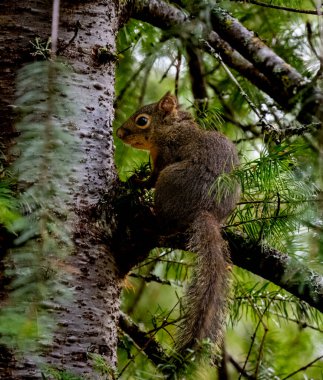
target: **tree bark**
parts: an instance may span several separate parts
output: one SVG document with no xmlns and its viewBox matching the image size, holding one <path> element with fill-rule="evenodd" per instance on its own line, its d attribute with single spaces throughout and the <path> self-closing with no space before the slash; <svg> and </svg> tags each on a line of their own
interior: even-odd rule
<svg viewBox="0 0 323 380">
<path fill-rule="evenodd" d="M 29 42 L 39 33 L 43 33 L 48 36 L 50 29 L 50 25 L 46 25 L 42 24 L 38 33 L 34 28 L 30 28 L 30 20 L 33 16 L 26 11 L 27 7 L 19 6 L 19 2 L 15 1 L 10 2 L 0 1 L 0 15 L 1 13 L 0 26 L 1 30 L 0 37 L 0 110 L 0 137 L 7 143 L 10 137 L 14 137 L 14 116 L 13 109 L 15 89 L 15 76 L 18 69 L 25 63 L 31 60 L 30 51 L 31 46 Z"/>
<path fill-rule="evenodd" d="M 52 346 L 46 348 L 47 352 L 43 354 L 44 362 L 52 366 L 97 379 L 101 376 L 94 372 L 88 353 L 93 352 L 103 355 L 112 370 L 116 366 L 117 324 L 119 312 L 120 279 L 113 255 L 106 243 L 106 235 L 112 234 L 114 223 L 112 204 L 114 199 L 116 184 L 116 175 L 113 158 L 113 144 L 112 131 L 115 64 L 116 36 L 119 28 L 118 9 L 118 1 L 89 1 L 66 1 L 61 4 L 58 52 L 73 70 L 73 80 L 66 83 L 72 95 L 71 103 L 78 105 L 73 121 L 73 133 L 79 138 L 81 157 L 66 180 L 70 197 L 66 205 L 69 217 L 67 223 L 71 226 L 75 239 L 75 251 L 67 263 L 74 268 L 66 284 L 72 290 L 73 296 L 68 305 L 56 305 L 49 311 L 55 315 L 57 323 Z M 51 23 L 51 8 L 46 0 L 29 0 L 24 2 L 17 1 L 3 2 L 1 9 L 2 20 L 0 26 L 1 60 L 4 68 L 1 72 L 0 99 L 6 99 L 0 106 L 0 114 L 5 116 L 1 123 L 12 128 L 12 114 L 7 112 L 14 100 L 14 81 L 15 71 L 23 64 L 32 60 L 30 41 L 34 41 L 37 35 L 45 41 L 50 37 Z M 11 363 L 11 374 L 0 375 L 1 379 L 41 379 L 41 373 L 32 357 L 25 356 L 17 365 L 14 359 Z M 105 220 L 98 212 L 97 204 L 105 196 L 105 212 L 109 217 Z M 103 60 L 99 47 L 105 48 L 107 52 Z"/>
</svg>

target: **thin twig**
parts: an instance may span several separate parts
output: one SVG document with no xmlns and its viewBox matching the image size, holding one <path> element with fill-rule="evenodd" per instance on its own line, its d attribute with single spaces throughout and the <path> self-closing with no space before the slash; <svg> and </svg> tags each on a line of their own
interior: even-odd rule
<svg viewBox="0 0 323 380">
<path fill-rule="evenodd" d="M 282 6 L 275 5 L 261 2 L 256 0 L 230 0 L 230 1 L 247 3 L 273 9 L 291 12 L 296 13 L 307 14 L 314 15 L 318 15 L 318 11 L 316 10 L 302 9 L 293 8 Z"/>
<path fill-rule="evenodd" d="M 130 337 L 139 350 L 138 354 L 144 352 L 151 361 L 157 366 L 163 365 L 170 361 L 163 349 L 159 344 L 154 338 L 156 331 L 153 333 L 148 333 L 140 329 L 140 327 L 135 323 L 127 316 L 121 312 L 119 320 L 119 325 L 122 330 Z M 128 361 L 119 374 L 119 378 L 133 360 Z"/>
<path fill-rule="evenodd" d="M 323 359 L 323 355 L 320 356 L 309 363 L 307 365 L 303 366 L 297 370 L 293 372 L 287 376 L 282 379 L 283 380 L 289 379 L 290 378 L 296 374 L 300 372 L 305 370 L 310 367 L 316 362 L 322 359 Z"/>
<path fill-rule="evenodd" d="M 146 57 L 141 63 L 139 67 L 132 75 L 121 90 L 120 90 L 119 94 L 115 100 L 114 105 L 116 108 L 123 98 L 126 92 L 130 88 L 132 84 L 136 83 L 136 80 L 143 69 L 149 64 L 149 65 L 153 65 L 154 61 L 154 55 L 155 54 L 151 53 L 146 56 Z"/>
<path fill-rule="evenodd" d="M 175 66 L 176 70 L 175 81 L 175 97 L 178 98 L 179 82 L 180 71 L 182 59 L 182 55 L 179 49 L 178 51 L 177 62 Z"/>
<path fill-rule="evenodd" d="M 206 46 L 209 51 L 220 63 L 225 71 L 228 75 L 231 80 L 238 88 L 242 97 L 244 98 L 249 106 L 253 111 L 259 119 L 258 124 L 260 124 L 267 132 L 271 132 L 276 131 L 276 128 L 275 128 L 266 121 L 265 116 L 266 115 L 261 115 L 257 107 L 256 106 L 242 87 L 223 60 L 220 54 L 210 45 L 208 41 L 204 40 L 200 41 Z"/>
<path fill-rule="evenodd" d="M 223 228 L 234 227 L 240 226 L 245 224 L 252 223 L 269 220 L 274 220 L 287 218 L 294 215 L 290 215 L 286 214 L 288 215 L 273 216 L 257 218 L 247 220 L 238 222 L 232 224 L 224 225 Z"/>
<path fill-rule="evenodd" d="M 229 361 L 237 371 L 239 374 L 245 377 L 250 380 L 255 380 L 257 379 L 253 376 L 255 375 L 250 374 L 244 369 L 243 369 L 237 361 L 230 355 L 228 355 L 228 359 Z"/>
<path fill-rule="evenodd" d="M 131 272 L 127 275 L 134 278 L 143 279 L 146 283 L 149 282 L 155 282 L 163 285 L 176 286 L 182 287 L 183 285 L 181 282 L 172 280 L 166 280 L 159 277 L 152 273 L 151 273 L 148 275 L 142 275 L 137 273 Z"/>
<path fill-rule="evenodd" d="M 79 21 L 77 21 L 74 27 L 74 33 L 70 40 L 66 43 L 61 45 L 61 46 L 57 48 L 57 55 L 59 55 L 64 51 L 73 43 L 76 38 L 78 34 L 78 32 L 81 27 L 81 25 Z"/>
<path fill-rule="evenodd" d="M 259 369 L 260 367 L 261 359 L 263 355 L 263 353 L 264 345 L 267 334 L 269 330 L 267 326 L 265 324 L 264 327 L 264 332 L 260 345 L 257 359 L 255 373 L 255 377 L 258 378 Z"/>
<path fill-rule="evenodd" d="M 201 41 L 207 47 L 209 51 L 220 63 L 230 78 L 238 88 L 241 94 L 249 105 L 250 107 L 259 118 L 259 119 L 263 119 L 262 118 L 257 108 L 244 90 L 229 69 L 223 60 L 219 53 L 216 52 L 214 48 L 210 45 L 208 41 L 205 40 Z"/>
<path fill-rule="evenodd" d="M 140 95 L 138 101 L 138 108 L 142 107 L 143 105 L 144 96 L 146 92 L 149 76 L 152 69 L 153 63 L 150 63 L 152 64 L 148 65 L 144 72 L 144 77 L 142 81 L 142 87 L 141 85 Z"/>
<path fill-rule="evenodd" d="M 170 64 L 165 71 L 161 78 L 159 82 L 160 83 L 166 78 L 170 70 L 174 65 L 175 67 L 175 63 L 177 59 L 177 57 L 175 57 L 171 62 Z"/>
<path fill-rule="evenodd" d="M 320 329 L 319 327 L 311 325 L 306 322 L 304 322 L 295 318 L 292 318 L 282 314 L 276 313 L 278 312 L 271 311 L 271 315 L 275 316 L 284 320 L 285 321 L 287 321 L 295 323 L 301 328 L 303 329 L 307 328 L 318 332 L 321 333 L 323 333 L 323 329 Z"/>
<path fill-rule="evenodd" d="M 255 200 L 251 201 L 242 201 L 237 203 L 237 205 L 256 204 L 264 204 L 262 203 L 271 204 L 276 204 L 277 202 L 278 201 L 260 200 Z M 323 202 L 323 199 L 309 199 L 305 200 L 301 200 L 285 201 L 281 201 L 280 204 L 289 204 L 304 203 L 309 202 L 307 203 L 316 202 Z"/>
<path fill-rule="evenodd" d="M 247 295 L 246 296 L 251 306 L 255 311 L 259 318 L 259 320 L 255 329 L 254 334 L 253 332 L 251 343 L 242 369 L 244 372 L 249 359 L 253 345 L 254 345 L 258 329 L 259 329 L 260 325 L 262 325 L 265 331 L 265 333 L 262 340 L 262 344 L 263 346 L 265 336 L 266 336 L 268 329 L 267 325 L 264 323 L 263 318 L 269 307 L 271 303 L 271 302 L 268 303 L 262 313 L 261 312 L 252 300 L 252 298 Z M 262 346 L 259 354 L 258 359 L 260 358 L 261 351 L 264 347 Z M 241 371 L 239 378 L 239 380 L 241 379 L 242 373 Z M 255 378 L 257 378 L 257 368 L 256 371 Z"/>
</svg>

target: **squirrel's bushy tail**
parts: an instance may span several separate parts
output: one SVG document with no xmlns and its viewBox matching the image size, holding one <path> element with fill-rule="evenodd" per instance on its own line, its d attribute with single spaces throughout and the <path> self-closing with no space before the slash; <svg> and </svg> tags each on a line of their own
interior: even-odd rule
<svg viewBox="0 0 323 380">
<path fill-rule="evenodd" d="M 190 232 L 191 238 L 188 245 L 188 250 L 197 253 L 195 268 L 192 281 L 189 286 L 184 302 L 185 314 L 184 319 L 179 328 L 177 344 L 177 351 L 183 354 L 186 348 L 192 348 L 199 341 L 208 338 L 217 345 L 221 345 L 227 306 L 230 274 L 230 264 L 229 251 L 226 243 L 221 235 L 220 225 L 212 214 L 208 212 L 201 212 L 192 224 Z"/>
</svg>

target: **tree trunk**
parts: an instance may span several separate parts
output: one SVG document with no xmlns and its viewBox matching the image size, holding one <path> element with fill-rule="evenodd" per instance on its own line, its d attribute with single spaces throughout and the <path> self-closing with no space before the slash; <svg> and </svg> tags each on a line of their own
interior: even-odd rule
<svg viewBox="0 0 323 380">
<path fill-rule="evenodd" d="M 89 375 L 91 379 L 101 378 L 98 373 L 93 373 L 89 352 L 102 354 L 111 368 L 116 367 L 117 325 L 119 310 L 120 280 L 113 256 L 103 238 L 106 233 L 113 230 L 114 220 L 112 212 L 116 174 L 113 159 L 112 123 L 114 113 L 113 104 L 114 90 L 116 35 L 118 30 L 118 0 L 80 1 L 64 1 L 61 6 L 58 51 L 73 69 L 73 82 L 67 83 L 74 98 L 70 100 L 78 107 L 73 121 L 73 132 L 79 138 L 81 158 L 75 165 L 67 180 L 70 197 L 66 207 L 69 211 L 69 219 L 67 223 L 71 226 L 75 239 L 75 252 L 69 259 L 69 265 L 75 268 L 67 281 L 68 286 L 74 294 L 68 306 L 57 305 L 49 312 L 54 313 L 57 323 L 57 328 L 54 333 L 53 346 L 48 348 L 49 352 L 44 354 L 44 362 L 55 367 L 84 375 Z M 0 99 L 5 99 L 0 105 L 1 122 L 6 131 L 12 131 L 12 115 L 9 111 L 14 100 L 14 78 L 16 70 L 25 63 L 32 60 L 30 41 L 34 41 L 38 35 L 44 42 L 50 37 L 51 23 L 51 7 L 47 0 L 29 0 L 23 2 L 19 1 L 1 2 L 0 40 L 2 69 L 0 71 Z M 1 379 L 41 379 L 41 372 L 31 357 L 26 357 L 17 364 L 12 360 L 10 374 L 0 374 Z M 108 219 L 99 224 L 98 219 L 104 219 L 97 213 L 97 204 L 105 194 L 105 212 Z M 100 55 L 100 47 L 105 48 L 106 55 Z"/>
</svg>

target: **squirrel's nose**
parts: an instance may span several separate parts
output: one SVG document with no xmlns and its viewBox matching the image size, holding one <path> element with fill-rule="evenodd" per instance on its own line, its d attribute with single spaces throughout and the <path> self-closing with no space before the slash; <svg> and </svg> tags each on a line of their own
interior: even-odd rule
<svg viewBox="0 0 323 380">
<path fill-rule="evenodd" d="M 116 133 L 117 137 L 120 137 L 118 138 L 123 139 L 130 134 L 130 131 L 122 127 L 121 127 L 117 129 Z"/>
</svg>

